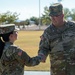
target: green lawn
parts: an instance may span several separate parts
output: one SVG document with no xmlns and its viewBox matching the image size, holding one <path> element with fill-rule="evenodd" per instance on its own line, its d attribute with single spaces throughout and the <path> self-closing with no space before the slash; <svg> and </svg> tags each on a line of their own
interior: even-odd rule
<svg viewBox="0 0 75 75">
<path fill-rule="evenodd" d="M 38 51 L 39 47 L 40 36 L 42 35 L 43 31 L 19 31 L 18 34 L 18 40 L 14 43 L 17 45 L 26 52 L 27 52 L 27 55 L 28 53 L 31 57 L 36 56 Z M 33 67 L 29 67 L 25 66 L 25 70 L 50 70 L 50 67 L 49 56 L 46 61 L 46 63 L 41 63 L 37 66 Z"/>
</svg>

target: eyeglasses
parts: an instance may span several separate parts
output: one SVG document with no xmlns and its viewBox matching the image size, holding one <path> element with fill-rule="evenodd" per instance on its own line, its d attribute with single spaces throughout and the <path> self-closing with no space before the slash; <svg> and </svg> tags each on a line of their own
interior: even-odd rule
<svg viewBox="0 0 75 75">
<path fill-rule="evenodd" d="M 51 17 L 59 17 L 61 15 L 51 15 Z"/>
</svg>

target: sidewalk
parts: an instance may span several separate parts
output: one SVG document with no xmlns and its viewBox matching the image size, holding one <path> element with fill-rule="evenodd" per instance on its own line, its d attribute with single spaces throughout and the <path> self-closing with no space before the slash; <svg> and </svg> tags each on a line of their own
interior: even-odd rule
<svg viewBox="0 0 75 75">
<path fill-rule="evenodd" d="M 50 72 L 48 71 L 49 72 L 45 71 L 46 72 L 42 71 L 26 71 L 25 70 L 24 75 L 50 75 Z"/>
</svg>

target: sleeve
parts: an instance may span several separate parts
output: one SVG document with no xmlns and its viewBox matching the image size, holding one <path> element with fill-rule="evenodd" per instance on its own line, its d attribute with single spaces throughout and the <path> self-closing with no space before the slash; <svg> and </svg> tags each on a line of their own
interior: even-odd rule
<svg viewBox="0 0 75 75">
<path fill-rule="evenodd" d="M 49 53 L 50 49 L 50 45 L 48 36 L 49 36 L 47 32 L 48 31 L 44 31 L 43 35 L 39 38 L 41 38 L 39 45 L 38 57 L 39 57 L 41 62 L 45 62 L 46 59 Z"/>
<path fill-rule="evenodd" d="M 17 48 L 17 51 L 15 55 L 17 56 L 15 56 L 18 61 L 22 64 L 28 66 L 34 66 L 39 64 L 41 62 L 39 61 L 37 56 L 31 58 L 28 54 L 19 48 Z"/>
</svg>

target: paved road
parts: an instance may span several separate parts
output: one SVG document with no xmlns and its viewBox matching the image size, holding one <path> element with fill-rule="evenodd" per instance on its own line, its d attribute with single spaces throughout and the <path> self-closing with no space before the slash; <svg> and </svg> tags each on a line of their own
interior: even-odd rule
<svg viewBox="0 0 75 75">
<path fill-rule="evenodd" d="M 50 72 L 48 72 L 46 71 L 47 72 L 42 71 L 44 72 L 40 71 L 26 71 L 25 70 L 24 75 L 50 75 Z"/>
</svg>

